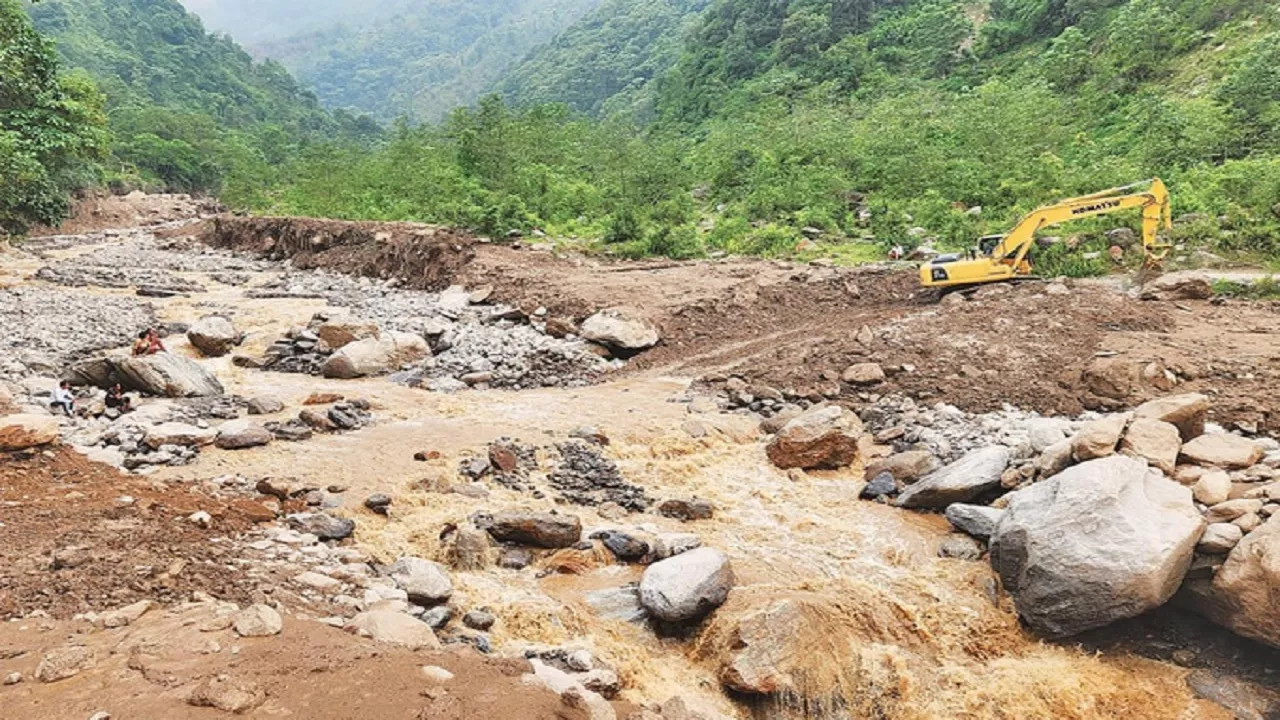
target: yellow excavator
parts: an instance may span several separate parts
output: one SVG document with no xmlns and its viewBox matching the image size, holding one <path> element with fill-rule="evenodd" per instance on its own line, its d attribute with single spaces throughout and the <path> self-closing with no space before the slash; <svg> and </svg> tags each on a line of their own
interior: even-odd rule
<svg viewBox="0 0 1280 720">
<path fill-rule="evenodd" d="M 1142 238 L 1147 268 L 1153 267 L 1168 254 L 1172 245 L 1160 241 L 1158 234 L 1162 227 L 1167 231 L 1172 227 L 1169 192 L 1163 182 L 1157 178 L 1149 181 L 1113 188 L 1089 195 L 1065 200 L 1036 210 L 1027 215 L 1007 235 L 983 237 L 978 247 L 965 253 L 940 256 L 920 266 L 921 284 L 927 288 L 956 288 L 1035 277 L 1028 254 L 1035 244 L 1035 234 L 1043 228 L 1069 221 L 1141 207 L 1143 222 Z"/>
</svg>

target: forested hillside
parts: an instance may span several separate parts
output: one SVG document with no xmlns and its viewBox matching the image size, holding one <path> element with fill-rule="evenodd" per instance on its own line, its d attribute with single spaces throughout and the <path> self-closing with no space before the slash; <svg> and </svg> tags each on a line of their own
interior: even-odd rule
<svg viewBox="0 0 1280 720">
<path fill-rule="evenodd" d="M 1181 222 L 1176 239 L 1214 242 L 1218 251 L 1279 255 L 1280 170 L 1280 8 L 1264 0 L 996 0 L 989 3 L 931 0 L 713 0 L 686 34 L 674 65 L 653 81 L 656 122 L 639 128 L 617 118 L 597 122 L 543 107 L 508 108 L 496 99 L 457 113 L 442 127 L 404 131 L 378 155 L 368 156 L 338 148 L 300 160 L 274 194 L 274 210 L 361 217 L 439 219 L 491 229 L 542 227 L 552 232 L 598 238 L 621 252 L 691 255 L 714 249 L 770 254 L 789 253 L 802 244 L 804 227 L 823 232 L 825 252 L 854 254 L 929 238 L 956 245 L 999 230 L 1037 204 L 1159 175 L 1171 184 Z M 507 89 L 518 100 L 559 99 L 586 113 L 606 110 L 610 88 L 626 99 L 633 85 L 619 69 L 647 55 L 605 33 L 652 2 L 602 4 L 621 14 L 614 23 L 596 13 L 516 72 Z"/>
<path fill-rule="evenodd" d="M 65 67 L 85 70 L 105 95 L 114 140 L 106 167 L 107 181 L 180 190 L 219 191 L 230 174 L 242 179 L 265 176 L 270 166 L 284 161 L 312 138 L 373 133 L 377 127 L 349 116 L 331 116 L 278 63 L 257 63 L 229 38 L 213 36 L 175 0 L 48 0 L 27 6 L 37 29 L 52 39 Z"/>
<path fill-rule="evenodd" d="M 354 109 L 389 121 L 403 115 L 418 121 L 436 122 L 456 106 L 471 104 L 497 81 L 509 65 L 554 36 L 597 4 L 599 0 L 382 0 L 367 3 L 333 0 L 322 4 L 315 13 L 293 0 L 253 3 L 233 20 L 227 8 L 245 5 L 228 0 L 205 0 L 237 37 L 252 38 L 254 52 L 282 62 L 329 107 Z M 299 32 L 276 34 L 249 28 L 283 27 L 291 9 Z M 329 16 L 333 22 L 319 22 Z"/>
<path fill-rule="evenodd" d="M 667 71 L 680 57 L 682 38 L 711 0 L 606 0 L 590 13 L 510 70 L 498 87 L 503 96 L 515 104 L 565 103 L 577 111 L 599 116 L 626 112 L 644 118 L 652 113 L 654 101 L 653 81 Z"/>
</svg>

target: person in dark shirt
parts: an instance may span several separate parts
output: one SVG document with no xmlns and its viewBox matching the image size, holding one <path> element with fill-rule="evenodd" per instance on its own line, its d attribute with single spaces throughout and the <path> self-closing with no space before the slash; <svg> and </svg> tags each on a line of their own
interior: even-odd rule
<svg viewBox="0 0 1280 720">
<path fill-rule="evenodd" d="M 105 404 L 108 409 L 114 409 L 118 410 L 122 413 L 126 413 L 132 411 L 131 400 L 128 396 L 124 394 L 121 384 L 115 384 L 108 390 L 105 401 Z"/>
</svg>

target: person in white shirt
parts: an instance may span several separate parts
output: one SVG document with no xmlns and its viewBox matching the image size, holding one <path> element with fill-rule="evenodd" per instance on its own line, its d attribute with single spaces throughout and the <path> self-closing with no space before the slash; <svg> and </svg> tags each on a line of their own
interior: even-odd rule
<svg viewBox="0 0 1280 720">
<path fill-rule="evenodd" d="M 74 405 L 74 396 L 71 390 L 71 384 L 67 381 L 63 381 L 58 388 L 53 391 L 51 407 L 54 409 L 62 409 L 68 417 L 72 416 Z"/>
</svg>

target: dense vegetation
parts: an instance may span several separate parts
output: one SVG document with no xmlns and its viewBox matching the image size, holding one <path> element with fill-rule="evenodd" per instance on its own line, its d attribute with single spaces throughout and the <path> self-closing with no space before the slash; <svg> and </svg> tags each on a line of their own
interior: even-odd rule
<svg viewBox="0 0 1280 720">
<path fill-rule="evenodd" d="M 640 118 L 650 118 L 655 101 L 654 82 L 679 60 L 682 37 L 711 0 L 606 0 L 550 43 L 540 47 L 505 76 L 497 88 L 509 102 L 522 106 L 550 103 L 564 103 L 576 111 L 597 116 L 627 114 Z"/>
<path fill-rule="evenodd" d="M 823 230 L 830 253 L 865 253 L 864 239 L 909 246 L 931 236 L 955 245 L 1006 227 L 1017 215 L 1045 202 L 1157 175 L 1171 182 L 1179 215 L 1178 240 L 1212 238 L 1222 250 L 1280 254 L 1276 214 L 1280 187 L 1280 9 L 1265 0 L 994 0 L 989 6 L 946 0 L 715 0 L 701 15 L 672 68 L 656 79 L 656 122 L 641 128 L 619 119 L 597 122 L 554 108 L 509 109 L 493 98 L 435 128 L 402 129 L 380 152 L 368 156 L 338 147 L 310 153 L 286 169 L 286 181 L 269 193 L 275 210 L 355 217 L 404 218 L 457 222 L 496 231 L 531 227 L 601 239 L 620 251 L 694 255 L 712 248 L 777 255 L 803 246 L 801 228 Z M 567 34 L 599 42 L 579 56 L 604 69 L 625 48 L 579 26 Z M 608 105 L 611 81 L 563 99 L 588 112 Z M 553 87 L 565 75 L 519 75 L 525 87 Z"/>
<path fill-rule="evenodd" d="M 251 187 L 251 181 L 266 182 L 272 167 L 297 154 L 312 138 L 357 137 L 377 133 L 376 125 L 345 114 L 328 114 L 278 63 L 257 63 L 230 39 L 207 34 L 199 20 L 174 0 L 45 0 L 28 8 L 36 27 L 53 40 L 64 65 L 91 76 L 104 95 L 113 138 L 110 157 L 105 164 L 105 180 L 118 186 L 160 188 L 178 191 L 229 191 L 232 202 L 251 202 L 253 198 L 234 195 L 235 189 Z M 233 188 L 224 188 L 227 177 L 238 178 Z"/>
<path fill-rule="evenodd" d="M 118 138 L 113 153 L 172 185 L 218 186 L 233 205 L 256 210 L 355 218 L 408 219 L 454 223 L 497 234 L 536 228 L 605 245 L 618 253 L 692 256 L 715 250 L 773 255 L 812 251 L 864 258 L 895 244 L 969 244 L 978 234 L 1003 230 L 1020 214 L 1044 202 L 1158 175 L 1171 184 L 1180 221 L 1175 240 L 1213 243 L 1218 251 L 1280 256 L 1280 9 L 1267 0 L 1020 0 L 709 0 L 610 0 L 513 72 L 506 93 L 454 111 L 440 125 L 399 124 L 379 138 L 350 139 L 276 65 L 255 65 L 229 41 L 211 38 L 188 16 L 163 12 L 170 0 L 58 0 L 36 10 L 43 26 L 63 39 L 63 54 L 101 78 Z M 134 24 L 52 22 L 57 8 L 133 10 Z M 76 38 L 89 26 L 134 65 L 77 54 Z M 1059 268 L 1080 273 L 1104 270 L 1106 261 L 1059 250 L 1046 254 Z M 1062 231 L 1091 233 L 1121 220 L 1109 218 Z M 313 143 L 317 128 L 333 138 Z"/>
<path fill-rule="evenodd" d="M 457 106 L 473 103 L 510 65 L 539 44 L 545 43 L 591 8 L 600 0 L 422 0 L 397 8 L 388 0 L 373 4 L 374 13 L 359 24 L 336 24 L 310 32 L 255 45 L 260 51 L 283 63 L 314 91 L 326 106 L 364 111 L 387 121 L 405 115 L 415 120 L 436 122 Z M 295 2 L 262 3 L 253 14 L 262 15 L 270 9 Z"/>
<path fill-rule="evenodd" d="M 18 0 L 0 0 L 0 233 L 23 233 L 31 223 L 54 224 L 66 215 L 68 192 L 91 180 L 95 161 L 105 152 L 106 138 L 102 97 L 83 75 L 60 75 L 56 56 L 50 43 L 35 32 Z"/>
</svg>

